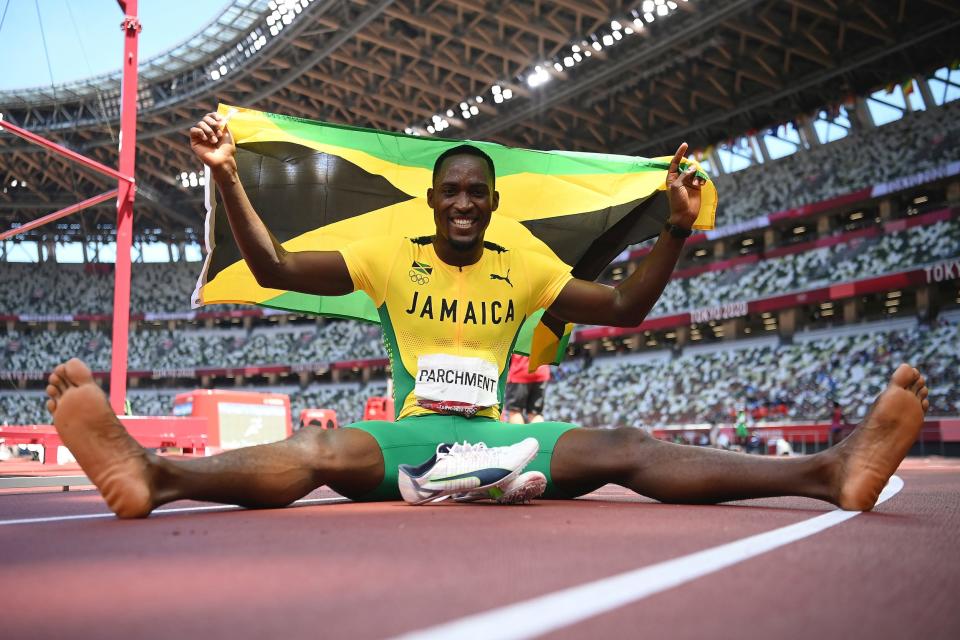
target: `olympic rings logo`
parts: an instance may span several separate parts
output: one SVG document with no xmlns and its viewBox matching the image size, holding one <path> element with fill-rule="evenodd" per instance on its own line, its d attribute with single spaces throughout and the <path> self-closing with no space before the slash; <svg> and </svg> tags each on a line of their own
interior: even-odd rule
<svg viewBox="0 0 960 640">
<path fill-rule="evenodd" d="M 414 283 L 420 285 L 424 285 L 428 284 L 430 280 L 429 277 L 413 269 L 411 269 L 408 273 L 410 280 Z"/>
</svg>

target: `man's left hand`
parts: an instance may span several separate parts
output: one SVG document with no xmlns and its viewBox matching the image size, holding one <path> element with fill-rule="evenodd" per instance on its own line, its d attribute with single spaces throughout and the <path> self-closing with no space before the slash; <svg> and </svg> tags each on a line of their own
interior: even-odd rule
<svg viewBox="0 0 960 640">
<path fill-rule="evenodd" d="M 684 142 L 679 147 L 670 164 L 666 180 L 667 192 L 670 208 L 670 212 L 667 222 L 678 226 L 684 229 L 691 229 L 699 214 L 701 199 L 701 188 L 705 181 L 697 175 L 696 168 L 692 163 L 684 172 L 680 172 L 680 164 L 689 146 Z"/>
</svg>

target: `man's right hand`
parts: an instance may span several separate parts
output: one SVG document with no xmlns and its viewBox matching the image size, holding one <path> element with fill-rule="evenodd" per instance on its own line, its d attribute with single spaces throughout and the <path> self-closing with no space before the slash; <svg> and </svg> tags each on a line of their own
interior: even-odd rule
<svg viewBox="0 0 960 640">
<path fill-rule="evenodd" d="M 189 131 L 191 147 L 196 156 L 216 174 L 221 171 L 235 169 L 235 145 L 222 115 L 213 112 L 206 115 Z"/>
</svg>

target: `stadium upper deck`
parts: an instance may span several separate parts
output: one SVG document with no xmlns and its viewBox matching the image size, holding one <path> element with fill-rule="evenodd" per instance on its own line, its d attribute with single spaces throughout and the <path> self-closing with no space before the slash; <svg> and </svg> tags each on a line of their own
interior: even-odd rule
<svg viewBox="0 0 960 640">
<path fill-rule="evenodd" d="M 584 327 L 575 335 L 571 354 L 590 357 L 629 352 L 631 357 L 693 355 L 706 343 L 768 362 L 772 356 L 745 351 L 738 339 L 765 334 L 784 347 L 808 332 L 881 318 L 920 318 L 917 340 L 927 340 L 926 327 L 960 303 L 957 281 L 960 233 L 955 206 L 960 197 L 957 117 L 960 73 L 944 65 L 955 59 L 960 11 L 935 2 L 917 3 L 913 11 L 885 21 L 875 10 L 884 2 L 860 3 L 861 14 L 833 15 L 817 6 L 764 1 L 657 3 L 649 20 L 641 3 L 517 3 L 499 17 L 455 3 L 437 2 L 429 25 L 406 2 L 344 3 L 345 15 L 334 17 L 324 2 L 245 2 L 229 6 L 203 56 L 182 52 L 159 60 L 145 78 L 140 156 L 143 213 L 136 252 L 143 261 L 164 254 L 173 264 L 135 266 L 130 368 L 134 385 L 290 384 L 376 378 L 383 374 L 383 353 L 373 333 L 357 324 L 325 323 L 229 306 L 194 312 L 185 307 L 195 279 L 199 220 L 199 178 L 180 137 L 195 110 L 210 108 L 214 97 L 262 108 L 424 134 L 486 137 L 524 146 L 662 153 L 662 146 L 682 136 L 694 143 L 721 190 L 720 229 L 692 239 L 676 277 L 646 324 L 626 332 Z M 103 370 L 108 354 L 110 216 L 40 230 L 22 242 L 2 244 L 0 312 L 5 321 L 3 374 L 21 388 L 4 402 L 30 395 L 45 371 L 67 351 L 81 354 Z M 9 120 L 45 131 L 109 164 L 112 143 L 106 134 L 113 112 L 92 106 L 109 88 L 93 82 L 53 105 L 39 92 L 0 96 L 0 109 Z M 34 152 L 0 135 L 0 173 L 6 169 L 0 211 L 9 225 L 96 187 L 89 177 L 40 162 Z M 608 270 L 607 282 L 622 278 L 645 252 L 640 247 Z M 457 43 L 441 32 L 471 18 L 475 33 Z M 815 20 L 802 34 L 815 48 L 785 44 L 806 17 Z M 457 50 L 471 70 L 424 52 Z M 671 59 L 625 79 L 624 71 L 654 59 Z M 73 252 L 90 259 L 84 266 L 53 262 Z M 539 15 L 559 30 L 549 35 L 531 27 Z M 659 105 L 638 121 L 636 111 L 653 96 Z M 949 371 L 953 361 L 927 358 L 933 370 Z M 389 58 L 400 65 L 388 74 L 376 65 Z M 708 403 L 691 408 L 699 418 L 716 409 Z M 32 251 L 42 264 L 14 264 Z M 945 396 L 935 405 L 954 412 L 956 402 Z M 826 46 L 843 64 L 814 54 Z M 516 47 L 512 53 L 489 47 L 495 40 Z M 663 407 L 644 408 L 656 420 Z"/>
<path fill-rule="evenodd" d="M 739 135 L 784 126 L 787 145 L 794 133 L 813 145 L 812 130 L 826 126 L 819 111 L 850 117 L 850 126 L 870 128 L 870 121 L 855 98 L 918 76 L 918 93 L 934 92 L 924 78 L 960 57 L 960 8 L 937 0 L 918 0 L 908 6 L 889 0 L 859 1 L 840 11 L 830 2 L 663 0 L 586 2 L 519 0 L 501 8 L 456 0 L 433 1 L 425 14 L 416 0 L 343 1 L 299 0 L 235 0 L 215 23 L 177 48 L 145 64 L 139 100 L 137 234 L 146 240 L 189 242 L 200 238 L 199 168 L 184 142 L 184 133 L 197 115 L 223 101 L 269 111 L 416 134 L 488 139 L 519 146 L 661 155 L 681 139 L 704 151 L 713 145 L 720 155 L 742 155 Z M 116 164 L 117 75 L 62 87 L 0 93 L 0 111 L 7 120 L 53 138 L 106 164 Z M 0 227 L 7 228 L 104 190 L 105 182 L 0 134 L 0 170 L 7 192 L 0 196 Z M 72 221 L 30 237 L 96 241 L 112 234 L 114 212 L 104 204 L 77 226 Z M 760 153 L 775 157 L 781 152 L 771 146 L 777 135 L 760 137 Z"/>
</svg>

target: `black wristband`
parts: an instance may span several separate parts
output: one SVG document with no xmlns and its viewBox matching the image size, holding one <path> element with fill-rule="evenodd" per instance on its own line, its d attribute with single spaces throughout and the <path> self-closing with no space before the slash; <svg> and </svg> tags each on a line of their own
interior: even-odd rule
<svg viewBox="0 0 960 640">
<path fill-rule="evenodd" d="M 679 239 L 684 239 L 689 237 L 693 234 L 693 229 L 687 229 L 668 222 L 664 225 L 664 230 L 668 232 L 673 237 Z"/>
</svg>

